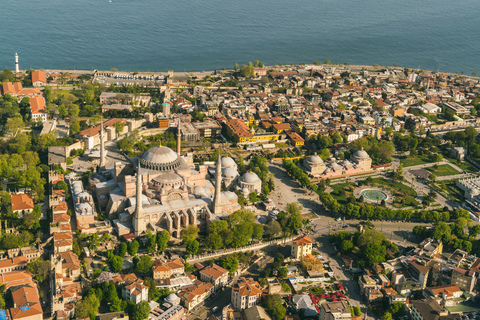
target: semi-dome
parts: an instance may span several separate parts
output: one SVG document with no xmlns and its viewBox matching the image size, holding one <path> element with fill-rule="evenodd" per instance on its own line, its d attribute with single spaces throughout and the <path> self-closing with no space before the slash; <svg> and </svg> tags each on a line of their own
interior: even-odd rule
<svg viewBox="0 0 480 320">
<path fill-rule="evenodd" d="M 234 160 L 230 157 L 223 157 L 221 160 L 221 164 L 222 168 L 236 168 L 237 166 Z"/>
<path fill-rule="evenodd" d="M 361 149 L 354 153 L 354 157 L 361 159 L 369 159 L 370 157 L 366 151 L 364 151 L 363 146 Z"/>
<path fill-rule="evenodd" d="M 164 184 L 170 184 L 182 181 L 182 177 L 177 174 L 173 172 L 166 172 L 155 178 L 154 181 Z"/>
<path fill-rule="evenodd" d="M 172 304 L 176 304 L 180 299 L 175 293 L 172 293 L 168 295 L 165 299 L 165 301 Z"/>
<path fill-rule="evenodd" d="M 238 176 L 238 172 L 235 168 L 231 167 L 227 167 L 222 170 L 222 175 L 226 178 L 234 178 Z"/>
<path fill-rule="evenodd" d="M 258 176 L 253 172 L 246 172 L 242 177 L 242 181 L 249 184 L 253 184 L 258 182 L 260 180 Z"/>
<path fill-rule="evenodd" d="M 196 186 L 194 189 L 194 194 L 199 197 L 206 197 L 207 195 L 206 191 L 203 187 L 199 186 Z"/>
<path fill-rule="evenodd" d="M 307 161 L 313 164 L 322 164 L 323 162 L 323 161 L 317 154 L 316 152 L 313 156 L 312 154 L 308 159 L 307 157 Z"/>
<path fill-rule="evenodd" d="M 176 169 L 180 164 L 180 160 L 178 155 L 171 149 L 167 147 L 163 146 L 156 146 L 149 149 L 144 153 L 142 155 L 139 160 L 142 166 L 142 167 L 153 170 L 158 170 L 163 171 Z"/>
</svg>

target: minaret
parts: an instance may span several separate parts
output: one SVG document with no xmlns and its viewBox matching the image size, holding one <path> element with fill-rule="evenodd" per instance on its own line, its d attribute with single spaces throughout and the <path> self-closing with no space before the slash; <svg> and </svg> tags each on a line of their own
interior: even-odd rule
<svg viewBox="0 0 480 320">
<path fill-rule="evenodd" d="M 19 54 L 15 53 L 15 72 L 18 73 L 20 72 L 19 67 L 18 55 Z"/>
<path fill-rule="evenodd" d="M 133 223 L 135 237 L 140 236 L 144 232 L 146 228 L 144 215 L 142 207 L 142 185 L 141 164 L 139 158 L 138 166 L 136 186 L 136 207 L 134 215 L 134 225 Z"/>
<path fill-rule="evenodd" d="M 176 151 L 179 156 L 181 152 L 181 136 L 180 123 L 180 119 L 178 119 L 177 126 L 177 140 Z"/>
<path fill-rule="evenodd" d="M 214 214 L 219 214 L 222 212 L 221 203 L 221 184 L 222 180 L 221 171 L 221 158 L 219 153 L 216 166 L 215 179 L 215 184 L 214 205 Z"/>
<path fill-rule="evenodd" d="M 105 164 L 104 163 L 105 156 L 104 147 L 104 133 L 103 122 L 103 118 L 101 121 L 100 139 L 100 163 L 99 167 L 102 168 L 103 168 Z"/>
</svg>

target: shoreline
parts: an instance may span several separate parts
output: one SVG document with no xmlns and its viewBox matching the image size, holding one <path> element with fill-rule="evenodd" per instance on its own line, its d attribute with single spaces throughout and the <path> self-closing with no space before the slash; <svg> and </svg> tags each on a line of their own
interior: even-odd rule
<svg viewBox="0 0 480 320">
<path fill-rule="evenodd" d="M 108 70 L 103 70 L 95 69 L 91 70 L 83 69 L 60 69 L 41 68 L 37 69 L 50 73 L 63 73 L 67 72 L 73 74 L 90 74 L 101 73 L 133 74 L 144 75 L 166 76 L 173 73 L 173 76 L 200 76 L 213 75 L 216 71 L 219 75 L 223 72 L 233 72 L 232 68 L 198 71 L 177 71 L 173 70 L 169 71 L 134 71 L 114 70 L 116 71 Z M 370 71 L 378 71 L 384 69 L 394 70 L 395 69 L 399 70 L 406 69 L 418 72 L 421 71 L 432 72 L 450 75 L 454 75 L 474 78 L 478 78 L 478 76 L 448 72 L 438 71 L 419 68 L 411 68 L 400 66 L 363 65 L 345 64 L 322 64 L 318 65 L 310 64 L 291 64 L 279 66 L 280 65 L 264 66 L 263 68 L 268 70 L 273 69 L 277 70 L 284 69 L 288 69 L 302 67 L 309 69 L 317 67 L 326 68 L 332 68 L 336 67 L 341 69 L 348 68 L 352 69 L 365 68 Z M 26 72 L 26 70 L 20 70 L 20 72 Z"/>
</svg>

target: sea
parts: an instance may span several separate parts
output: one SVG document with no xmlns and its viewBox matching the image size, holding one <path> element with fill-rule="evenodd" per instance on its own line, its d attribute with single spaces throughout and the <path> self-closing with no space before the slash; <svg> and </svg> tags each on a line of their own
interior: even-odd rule
<svg viewBox="0 0 480 320">
<path fill-rule="evenodd" d="M 266 65 L 321 62 L 329 59 L 333 63 L 340 63 L 407 67 L 470 74 L 480 71 L 480 3 L 476 0 L 264 0 L 0 0 L 0 69 L 7 68 L 14 69 L 14 53 L 19 52 L 20 68 L 107 70 L 114 68 L 126 71 L 163 71 L 172 70 L 180 72 L 199 71 L 232 68 L 235 63 L 244 64 L 258 60 Z"/>
</svg>

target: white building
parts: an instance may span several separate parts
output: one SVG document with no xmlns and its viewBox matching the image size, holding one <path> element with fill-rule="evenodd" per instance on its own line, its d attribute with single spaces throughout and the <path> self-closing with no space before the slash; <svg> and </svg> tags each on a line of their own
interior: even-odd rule
<svg viewBox="0 0 480 320">
<path fill-rule="evenodd" d="M 417 109 L 424 113 L 437 113 L 441 112 L 441 107 L 438 106 L 434 104 L 430 103 L 427 103 L 421 106 L 418 106 Z"/>
<path fill-rule="evenodd" d="M 142 301 L 148 301 L 148 287 L 144 285 L 142 280 L 139 279 L 129 285 L 126 285 L 122 290 L 122 298 L 127 301 L 131 301 L 135 303 L 136 304 L 140 303 Z"/>
<path fill-rule="evenodd" d="M 241 277 L 232 287 L 231 303 L 235 309 L 242 311 L 256 305 L 260 299 L 262 291 L 260 285 L 255 281 L 251 278 L 245 279 L 247 278 Z"/>
</svg>

